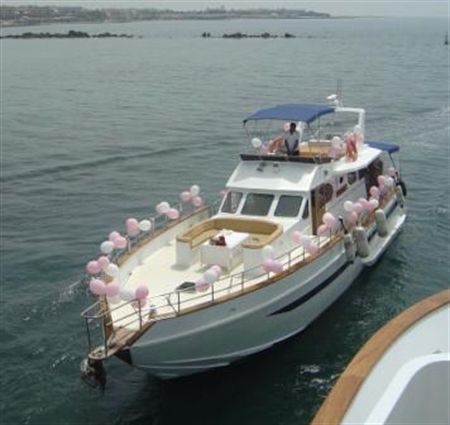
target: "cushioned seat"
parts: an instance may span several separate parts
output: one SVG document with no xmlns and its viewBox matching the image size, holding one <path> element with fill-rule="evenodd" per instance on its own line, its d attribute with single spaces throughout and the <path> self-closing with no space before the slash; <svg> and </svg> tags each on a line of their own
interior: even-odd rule
<svg viewBox="0 0 450 425">
<path fill-rule="evenodd" d="M 265 220 L 238 218 L 217 218 L 207 220 L 194 226 L 183 233 L 177 236 L 177 241 L 190 244 L 192 249 L 213 237 L 222 230 L 231 230 L 236 232 L 249 233 L 249 240 L 241 246 L 245 248 L 258 249 L 270 243 L 282 234 L 282 225 Z"/>
</svg>

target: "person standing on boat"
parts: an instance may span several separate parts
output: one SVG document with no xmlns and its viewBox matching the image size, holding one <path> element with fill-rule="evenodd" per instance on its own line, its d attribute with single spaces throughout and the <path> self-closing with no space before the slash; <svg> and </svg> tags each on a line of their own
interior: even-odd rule
<svg viewBox="0 0 450 425">
<path fill-rule="evenodd" d="M 297 128 L 297 123 L 291 122 L 287 131 L 285 131 L 284 135 L 277 138 L 272 142 L 272 146 L 271 151 L 274 152 L 280 151 L 284 152 L 289 156 L 299 156 L 299 144 L 301 139 L 301 135 Z"/>
</svg>

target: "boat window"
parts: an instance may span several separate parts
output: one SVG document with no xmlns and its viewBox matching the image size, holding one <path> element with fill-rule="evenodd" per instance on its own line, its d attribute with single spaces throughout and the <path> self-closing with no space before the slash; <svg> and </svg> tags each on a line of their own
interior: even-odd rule
<svg viewBox="0 0 450 425">
<path fill-rule="evenodd" d="M 367 174 L 367 168 L 362 168 L 364 169 L 359 170 L 358 174 L 359 180 L 364 179 Z"/>
<path fill-rule="evenodd" d="M 349 185 L 351 185 L 356 181 L 357 177 L 357 173 L 356 172 L 352 172 L 347 174 L 347 181 Z"/>
<path fill-rule="evenodd" d="M 239 192 L 232 191 L 228 192 L 225 200 L 222 207 L 221 212 L 230 213 L 235 213 L 237 210 L 239 206 L 242 197 L 242 193 L 240 192 Z"/>
<path fill-rule="evenodd" d="M 294 196 L 284 195 L 280 196 L 274 215 L 284 217 L 297 217 L 300 209 L 303 198 L 300 196 Z"/>
<path fill-rule="evenodd" d="M 245 215 L 252 215 L 263 216 L 267 215 L 271 206 L 272 202 L 274 198 L 274 195 L 266 194 L 261 194 L 249 193 L 247 195 L 245 203 L 242 209 L 241 213 Z"/>
<path fill-rule="evenodd" d="M 305 206 L 303 210 L 302 217 L 302 219 L 307 219 L 309 216 L 309 202 L 307 199 L 305 202 Z"/>
</svg>

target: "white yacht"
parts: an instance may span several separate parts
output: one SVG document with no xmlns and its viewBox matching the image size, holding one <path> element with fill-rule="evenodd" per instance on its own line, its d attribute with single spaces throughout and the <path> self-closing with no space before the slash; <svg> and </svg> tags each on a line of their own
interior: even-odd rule
<svg viewBox="0 0 450 425">
<path fill-rule="evenodd" d="M 396 153 L 400 147 L 386 142 L 366 141 L 364 137 L 365 110 L 345 107 L 336 96 L 330 96 L 328 104 L 287 104 L 257 111 L 243 121 L 248 137 L 248 152 L 240 155 L 240 160 L 225 186 L 218 208 L 206 207 L 197 184 L 184 189 L 175 208 L 163 201 L 156 206 L 156 215 L 139 220 L 132 218 L 127 219 L 125 235 L 114 230 L 101 245 L 100 257 L 87 263 L 88 284 L 97 301 L 82 313 L 87 329 L 89 350 L 87 358 L 82 362 L 82 377 L 93 382 L 104 377 L 103 361 L 114 355 L 134 366 L 163 379 L 175 378 L 224 366 L 265 349 L 303 330 L 346 290 L 359 273 L 377 261 L 402 228 L 406 218 L 404 199 L 406 188 L 400 176 Z M 289 133 L 297 138 L 295 149 L 288 146 Z"/>
<path fill-rule="evenodd" d="M 398 315 L 373 335 L 355 356 L 340 377 L 317 413 L 311 425 L 368 424 L 450 424 L 450 290 L 447 289 L 421 301 Z"/>
</svg>

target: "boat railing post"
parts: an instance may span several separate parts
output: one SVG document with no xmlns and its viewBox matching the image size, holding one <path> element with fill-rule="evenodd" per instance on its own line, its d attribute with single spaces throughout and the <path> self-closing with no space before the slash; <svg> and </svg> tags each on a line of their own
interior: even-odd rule
<svg viewBox="0 0 450 425">
<path fill-rule="evenodd" d="M 88 345 L 89 353 L 92 349 L 92 344 L 90 332 L 89 321 L 90 319 L 86 317 L 85 320 L 85 321 L 87 332 Z"/>
<path fill-rule="evenodd" d="M 213 303 L 215 299 L 214 287 L 214 284 L 215 283 L 211 284 L 211 299 Z"/>
<path fill-rule="evenodd" d="M 106 318 L 104 315 L 102 318 L 103 340 L 104 340 L 104 352 L 106 358 L 108 354 L 107 333 L 106 322 Z"/>
<path fill-rule="evenodd" d="M 241 272 L 240 276 L 241 278 L 241 290 L 243 293 L 244 289 L 245 280 L 244 277 L 244 272 Z"/>
<path fill-rule="evenodd" d="M 138 304 L 139 320 L 139 324 L 141 330 L 142 328 L 142 313 L 141 300 L 138 300 Z"/>
<path fill-rule="evenodd" d="M 292 251 L 289 251 L 288 254 L 288 268 L 292 267 L 291 266 L 291 257 Z"/>
<path fill-rule="evenodd" d="M 177 310 L 178 314 L 180 314 L 181 306 L 180 291 L 177 291 Z"/>
</svg>

